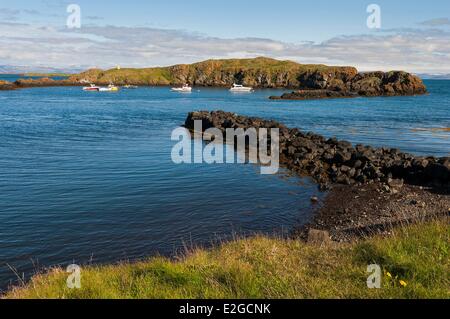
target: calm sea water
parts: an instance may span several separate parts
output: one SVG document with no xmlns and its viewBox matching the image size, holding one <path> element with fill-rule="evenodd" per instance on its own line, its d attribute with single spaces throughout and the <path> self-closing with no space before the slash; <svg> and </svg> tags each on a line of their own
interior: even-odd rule
<svg viewBox="0 0 450 319">
<path fill-rule="evenodd" d="M 418 154 L 450 156 L 450 132 L 442 129 L 450 127 L 450 81 L 427 81 L 431 95 L 416 97 L 372 98 L 308 101 L 269 101 L 268 96 L 283 93 L 276 90 L 261 90 L 251 94 L 233 94 L 221 89 L 201 89 L 188 95 L 173 93 L 167 88 L 143 88 L 112 93 L 87 93 L 78 88 L 41 88 L 0 92 L 0 285 L 3 289 L 17 280 L 10 266 L 27 275 L 39 267 L 73 263 L 102 263 L 136 259 L 159 254 L 171 254 L 185 245 L 207 244 L 234 233 L 286 233 L 295 225 L 307 222 L 313 212 L 309 198 L 317 193 L 316 186 L 310 181 L 280 174 L 275 176 L 261 176 L 258 167 L 251 165 L 174 165 L 170 156 L 173 143 L 170 139 L 172 130 L 183 123 L 189 111 L 217 109 L 278 120 L 290 126 L 352 141 L 380 146 L 390 146 Z"/>
</svg>

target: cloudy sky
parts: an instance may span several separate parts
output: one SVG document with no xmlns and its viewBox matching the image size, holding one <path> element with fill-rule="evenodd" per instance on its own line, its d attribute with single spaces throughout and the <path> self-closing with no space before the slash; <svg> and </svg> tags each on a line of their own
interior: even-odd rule
<svg viewBox="0 0 450 319">
<path fill-rule="evenodd" d="M 229 0 L 225 1 L 201 0 L 186 1 L 172 0 L 129 0 L 125 1 L 105 0 L 88 1 L 84 0 L 0 0 L 0 65 L 67 68 L 110 67 L 118 65 L 125 67 L 145 67 L 193 62 L 211 58 L 221 58 L 267 56 L 282 59 L 288 59 L 303 63 L 320 63 L 338 65 L 353 65 L 363 71 L 400 69 L 420 73 L 450 73 L 450 0 L 421 1 L 389 0 L 304 1 L 300 0 Z M 367 6 L 373 3 L 381 8 L 381 29 L 370 29 L 367 25 Z M 67 25 L 68 15 L 67 6 L 75 3 L 81 10 L 81 28 L 69 29 Z"/>
</svg>

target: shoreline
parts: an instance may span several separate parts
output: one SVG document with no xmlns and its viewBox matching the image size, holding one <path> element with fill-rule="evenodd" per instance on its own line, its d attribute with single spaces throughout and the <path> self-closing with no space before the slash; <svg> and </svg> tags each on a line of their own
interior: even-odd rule
<svg viewBox="0 0 450 319">
<path fill-rule="evenodd" d="M 30 281 L 13 286 L 0 294 L 0 299 L 19 299 L 23 298 L 40 299 L 101 299 L 105 298 L 148 299 L 214 299 L 223 298 L 232 299 L 253 298 L 262 299 L 359 298 L 445 298 L 448 294 L 448 263 L 442 262 L 448 255 L 442 248 L 448 245 L 449 222 L 433 220 L 426 223 L 405 225 L 387 236 L 377 236 L 352 243 L 338 244 L 327 242 L 302 242 L 298 240 L 263 237 L 239 238 L 218 245 L 210 249 L 197 248 L 186 252 L 176 260 L 156 256 L 140 262 L 127 262 L 104 265 L 83 265 L 81 269 L 81 289 L 69 289 L 67 285 L 68 273 L 61 267 L 50 268 L 35 274 Z M 367 289 L 367 264 L 378 263 L 383 273 L 383 289 Z"/>
<path fill-rule="evenodd" d="M 410 185 L 406 184 L 387 190 L 382 183 L 372 183 L 363 185 L 339 185 L 330 190 L 322 202 L 317 203 L 317 207 L 310 222 L 298 227 L 293 227 L 292 238 L 298 238 L 307 242 L 312 241 L 317 241 L 317 233 L 321 236 L 321 241 L 331 241 L 340 243 L 349 242 L 379 235 L 386 236 L 391 234 L 396 228 L 411 224 L 422 223 L 432 220 L 449 220 L 450 214 L 450 191 L 436 192 L 433 188 Z"/>
</svg>

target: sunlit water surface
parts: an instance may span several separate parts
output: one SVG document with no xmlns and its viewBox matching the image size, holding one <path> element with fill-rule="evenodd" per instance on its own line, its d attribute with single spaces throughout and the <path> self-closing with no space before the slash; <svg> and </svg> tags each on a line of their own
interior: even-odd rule
<svg viewBox="0 0 450 319">
<path fill-rule="evenodd" d="M 197 89 L 191 94 L 172 93 L 168 88 L 143 88 L 112 93 L 87 93 L 78 88 L 41 88 L 0 92 L 0 287 L 4 288 L 17 278 L 9 267 L 15 267 L 19 273 L 31 274 L 38 267 L 60 264 L 96 262 L 102 263 L 136 259 L 159 254 L 170 255 L 184 246 L 209 244 L 215 240 L 229 237 L 232 233 L 245 234 L 260 232 L 270 234 L 287 234 L 293 226 L 308 221 L 312 211 L 310 197 L 317 194 L 316 185 L 309 180 L 290 177 L 283 173 L 273 176 L 263 176 L 256 165 L 175 165 L 171 160 L 171 131 L 184 122 L 187 112 L 197 110 L 221 110 L 278 120 L 292 127 L 375 146 L 389 146 L 417 154 L 450 156 L 450 101 L 450 81 L 426 81 L 431 94 L 427 96 L 306 101 L 271 101 L 266 97 L 284 92 L 276 90 L 259 90 L 251 94 L 234 94 L 222 89 Z"/>
</svg>

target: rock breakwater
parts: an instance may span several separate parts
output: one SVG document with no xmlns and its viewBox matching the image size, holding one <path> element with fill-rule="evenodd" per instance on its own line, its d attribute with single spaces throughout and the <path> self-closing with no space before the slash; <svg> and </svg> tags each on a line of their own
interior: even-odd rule
<svg viewBox="0 0 450 319">
<path fill-rule="evenodd" d="M 388 192 L 395 192 L 396 188 L 402 187 L 403 182 L 415 185 L 422 185 L 448 189 L 450 185 L 450 158 L 422 157 L 402 152 L 394 148 L 379 148 L 363 145 L 357 145 L 353 146 L 350 142 L 333 138 L 326 138 L 320 135 L 309 132 L 303 132 L 297 128 L 289 128 L 279 122 L 252 117 L 248 117 L 221 111 L 201 111 L 189 113 L 185 123 L 185 128 L 194 129 L 194 121 L 201 121 L 203 130 L 214 127 L 225 133 L 227 128 L 257 128 L 278 128 L 280 132 L 280 164 L 292 171 L 302 176 L 311 176 L 319 185 L 321 190 L 328 190 L 335 184 L 354 185 L 378 182 L 383 184 L 384 189 Z"/>
</svg>

